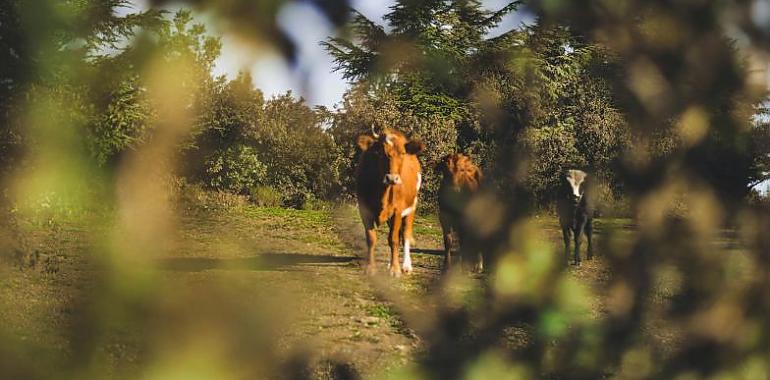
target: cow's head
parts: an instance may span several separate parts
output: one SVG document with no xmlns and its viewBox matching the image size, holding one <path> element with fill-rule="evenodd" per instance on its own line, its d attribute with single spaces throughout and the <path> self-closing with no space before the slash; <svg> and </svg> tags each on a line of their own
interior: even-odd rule
<svg viewBox="0 0 770 380">
<path fill-rule="evenodd" d="M 439 165 L 439 169 L 444 176 L 445 180 L 451 180 L 453 186 L 458 186 L 462 183 L 473 182 L 476 187 L 481 182 L 482 176 L 480 169 L 476 166 L 468 156 L 458 153 L 447 155 Z"/>
<path fill-rule="evenodd" d="M 588 174 L 580 170 L 566 170 L 563 177 L 563 181 L 566 194 L 564 194 L 576 204 L 578 204 L 582 199 L 585 193 L 586 179 Z"/>
<path fill-rule="evenodd" d="M 382 183 L 386 185 L 398 185 L 402 182 L 400 174 L 403 166 L 404 158 L 408 155 L 415 155 L 421 152 L 424 147 L 423 143 L 419 141 L 407 139 L 404 135 L 399 132 L 391 130 L 386 130 L 379 134 L 374 133 L 358 136 L 358 146 L 361 151 L 375 156 L 377 160 L 379 169 L 378 175 L 382 178 Z"/>
</svg>

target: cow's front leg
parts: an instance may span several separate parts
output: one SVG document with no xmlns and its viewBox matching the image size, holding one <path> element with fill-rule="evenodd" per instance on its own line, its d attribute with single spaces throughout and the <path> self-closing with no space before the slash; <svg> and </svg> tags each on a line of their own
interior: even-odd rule
<svg viewBox="0 0 770 380">
<path fill-rule="evenodd" d="M 451 251 L 452 247 L 452 233 L 451 229 L 446 228 L 443 233 L 444 247 L 444 269 L 447 270 L 451 268 L 452 262 L 452 255 Z"/>
<path fill-rule="evenodd" d="M 400 239 L 400 231 L 402 223 L 402 219 L 398 213 L 392 217 L 391 223 L 391 227 L 389 237 L 389 244 L 391 251 L 390 274 L 394 277 L 400 277 L 401 273 L 401 267 L 399 261 L 399 256 L 398 252 Z"/>
<path fill-rule="evenodd" d="M 581 261 L 580 256 L 580 247 L 581 241 L 580 241 L 584 228 L 584 223 L 578 223 L 574 232 L 574 264 L 579 266 Z"/>
<path fill-rule="evenodd" d="M 402 269 L 403 273 L 409 273 L 413 271 L 410 252 L 411 245 L 414 243 L 413 230 L 413 224 L 415 216 L 415 212 L 412 213 L 403 218 L 404 225 L 403 226 L 403 237 L 404 251 L 403 256 L 404 254 Z"/>
<path fill-rule="evenodd" d="M 443 269 L 447 270 L 451 267 L 452 263 L 452 245 L 453 241 L 452 236 L 452 225 L 449 219 L 445 213 L 440 210 L 439 215 L 439 220 L 441 225 L 444 245 L 444 254 Z"/>
<path fill-rule="evenodd" d="M 565 266 L 567 262 L 568 264 L 570 253 L 570 227 L 568 226 L 562 226 L 562 231 L 563 235 Z"/>
<path fill-rule="evenodd" d="M 376 231 L 373 225 L 369 226 L 365 226 L 365 230 L 367 246 L 368 251 L 367 258 L 367 262 L 365 266 L 365 274 L 370 275 L 376 273 L 375 251 L 377 236 Z"/>
<path fill-rule="evenodd" d="M 587 260 L 591 260 L 593 258 L 592 239 L 593 227 L 593 223 L 592 219 L 588 219 L 587 223 L 586 224 L 585 232 L 587 240 Z"/>
</svg>

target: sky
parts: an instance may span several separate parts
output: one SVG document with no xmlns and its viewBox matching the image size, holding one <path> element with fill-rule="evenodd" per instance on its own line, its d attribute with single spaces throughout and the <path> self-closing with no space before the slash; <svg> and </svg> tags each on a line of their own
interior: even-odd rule
<svg viewBox="0 0 770 380">
<path fill-rule="evenodd" d="M 319 44 L 334 33 L 334 28 L 310 2 L 288 2 L 277 15 L 277 22 L 295 43 L 298 53 L 296 64 L 292 66 L 288 65 L 279 53 L 257 48 L 235 35 L 222 30 L 204 14 L 198 14 L 195 18 L 206 24 L 209 33 L 221 37 L 223 42 L 222 53 L 215 63 L 214 74 L 234 78 L 240 70 L 247 70 L 251 72 L 255 87 L 263 91 L 267 98 L 282 94 L 289 90 L 297 97 L 302 96 L 311 106 L 320 105 L 332 108 L 341 101 L 343 94 L 350 86 L 334 68 L 332 58 Z M 396 0 L 352 0 L 351 5 L 369 19 L 384 25 L 383 17 Z M 507 16 L 496 30 L 491 31 L 490 35 L 494 36 L 511 29 L 518 27 L 523 23 L 532 23 L 532 17 L 525 14 L 516 13 Z M 119 9 L 118 14 L 126 14 L 147 9 L 147 0 L 131 0 L 133 8 Z M 507 4 L 508 0 L 482 0 L 483 5 L 490 10 L 500 9 Z"/>
</svg>

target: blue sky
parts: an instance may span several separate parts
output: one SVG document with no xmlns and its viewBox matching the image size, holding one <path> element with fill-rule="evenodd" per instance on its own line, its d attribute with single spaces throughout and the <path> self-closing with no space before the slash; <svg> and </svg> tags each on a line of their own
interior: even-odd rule
<svg viewBox="0 0 770 380">
<path fill-rule="evenodd" d="M 241 70 L 247 70 L 251 72 L 255 86 L 263 91 L 267 97 L 281 94 L 290 89 L 295 96 L 303 96 L 310 105 L 324 105 L 331 108 L 341 100 L 343 94 L 349 86 L 339 73 L 334 72 L 332 59 L 319 44 L 333 33 L 333 28 L 325 18 L 308 2 L 288 2 L 279 13 L 277 17 L 278 22 L 298 47 L 298 60 L 292 68 L 283 60 L 279 53 L 262 46 L 258 47 L 236 35 L 229 33 L 221 28 L 203 13 L 196 16 L 206 24 L 210 33 L 222 37 L 223 43 L 222 55 L 215 63 L 214 74 L 232 78 Z M 352 0 L 352 6 L 371 20 L 382 22 L 382 18 L 393 4 L 395 0 Z M 498 34 L 532 21 L 531 17 L 519 13 L 507 16 L 497 30 L 492 31 L 492 35 Z M 483 0 L 484 6 L 492 10 L 500 9 L 507 4 L 508 0 Z M 135 9 L 122 9 L 118 12 L 124 14 L 147 8 L 147 0 L 132 0 Z"/>
</svg>

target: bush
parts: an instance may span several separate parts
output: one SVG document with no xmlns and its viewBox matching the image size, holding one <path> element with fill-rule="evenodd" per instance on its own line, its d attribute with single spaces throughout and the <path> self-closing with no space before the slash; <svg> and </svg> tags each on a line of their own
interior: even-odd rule
<svg viewBox="0 0 770 380">
<path fill-rule="evenodd" d="M 306 199 L 302 207 L 303 210 L 322 211 L 329 211 L 332 207 L 332 202 L 320 199 L 313 197 L 309 197 L 311 198 Z"/>
<path fill-rule="evenodd" d="M 224 149 L 216 151 L 205 160 L 205 171 L 202 181 L 207 187 L 217 190 L 233 192 L 239 194 L 248 194 L 251 188 L 260 184 L 264 183 L 267 173 L 267 167 L 259 160 L 255 149 L 244 145 L 235 145 Z"/>
<path fill-rule="evenodd" d="M 622 217 L 630 217 L 632 213 L 629 199 L 622 195 L 618 195 L 606 181 L 599 180 L 593 185 L 594 199 L 596 206 L 597 217 L 617 218 Z"/>
<path fill-rule="evenodd" d="M 544 128 L 528 128 L 523 135 L 521 143 L 523 150 L 529 153 L 529 157 L 534 157 L 530 162 L 528 175 L 525 181 L 526 187 L 540 203 L 550 200 L 559 185 L 559 176 L 566 167 L 581 168 L 585 163 L 581 160 L 576 147 L 574 136 L 570 128 L 562 127 L 548 127 Z"/>
<path fill-rule="evenodd" d="M 268 186 L 254 186 L 249 190 L 250 199 L 254 204 L 260 207 L 277 207 L 282 205 L 283 198 L 280 192 Z"/>
<path fill-rule="evenodd" d="M 302 99 L 296 100 L 289 93 L 272 99 L 265 105 L 263 120 L 247 132 L 247 137 L 268 169 L 264 184 L 280 192 L 286 205 L 293 207 L 302 207 L 306 199 L 314 198 L 327 199 L 337 196 L 340 192 L 340 173 L 341 163 L 339 150 L 333 138 L 322 127 L 325 115 L 322 111 L 314 110 L 308 107 Z"/>
</svg>

